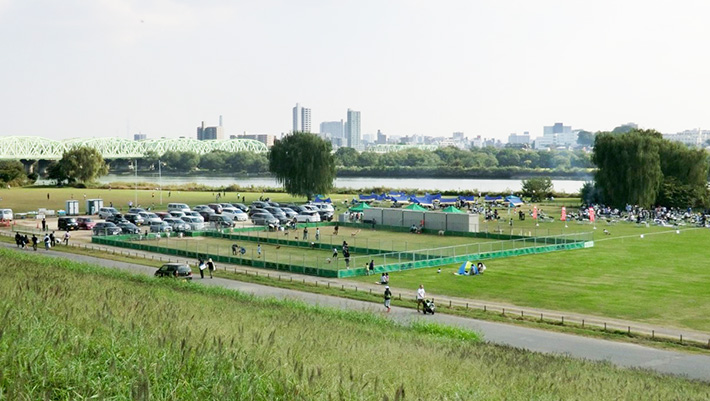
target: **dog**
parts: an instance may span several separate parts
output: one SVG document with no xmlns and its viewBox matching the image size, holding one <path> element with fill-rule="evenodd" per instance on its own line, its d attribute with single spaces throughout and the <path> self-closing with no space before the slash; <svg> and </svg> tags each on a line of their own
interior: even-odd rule
<svg viewBox="0 0 710 401">
<path fill-rule="evenodd" d="M 352 233 L 351 232 L 351 237 L 356 237 L 354 236 L 358 235 L 361 230 L 358 230 L 356 231 Z"/>
<path fill-rule="evenodd" d="M 445 231 L 443 230 L 439 230 L 438 233 L 439 236 L 443 236 L 445 235 Z"/>
<path fill-rule="evenodd" d="M 606 229 L 603 230 L 604 235 L 611 235 L 611 233 Z"/>
</svg>

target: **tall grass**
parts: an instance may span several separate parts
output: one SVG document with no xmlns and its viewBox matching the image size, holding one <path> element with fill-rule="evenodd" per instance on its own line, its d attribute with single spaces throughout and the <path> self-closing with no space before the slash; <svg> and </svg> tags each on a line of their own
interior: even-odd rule
<svg viewBox="0 0 710 401">
<path fill-rule="evenodd" d="M 234 292 L 187 283 L 138 276 L 69 262 L 0 250 L 0 337 L 0 399 L 17 400 L 135 399 L 296 400 L 363 400 L 578 399 L 707 399 L 710 395 L 709 385 L 649 373 L 544 355 L 482 343 L 466 332 L 423 323 L 405 328 L 377 315 L 358 312 L 344 312 L 285 301 L 263 300 Z"/>
</svg>

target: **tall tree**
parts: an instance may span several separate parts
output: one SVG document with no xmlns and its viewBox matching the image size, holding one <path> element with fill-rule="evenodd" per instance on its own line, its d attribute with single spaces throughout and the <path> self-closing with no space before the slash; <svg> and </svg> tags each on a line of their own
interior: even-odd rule
<svg viewBox="0 0 710 401">
<path fill-rule="evenodd" d="M 549 177 L 537 177 L 522 181 L 522 190 L 523 196 L 529 196 L 533 202 L 542 200 L 547 198 L 552 195 L 553 185 Z"/>
<path fill-rule="evenodd" d="M 581 130 L 578 134 L 577 140 L 577 144 L 583 146 L 590 146 L 594 144 L 595 134 L 591 132 L 583 130 Z"/>
<path fill-rule="evenodd" d="M 97 178 L 108 173 L 108 166 L 104 160 L 100 152 L 94 148 L 90 147 L 77 147 L 65 152 L 58 163 L 58 168 L 63 176 L 70 182 L 76 181 L 84 183 L 89 183 L 93 181 Z"/>
<path fill-rule="evenodd" d="M 26 183 L 28 177 L 25 173 L 25 169 L 21 161 L 15 160 L 0 160 L 0 182 L 3 186 L 8 185 L 22 185 Z"/>
<path fill-rule="evenodd" d="M 269 163 L 269 171 L 274 174 L 278 182 L 283 184 L 285 189 L 289 194 L 305 196 L 310 200 L 317 193 L 328 193 L 332 188 L 336 173 L 335 164 L 331 143 L 313 134 L 302 132 L 295 132 L 275 142 L 268 155 Z"/>
</svg>

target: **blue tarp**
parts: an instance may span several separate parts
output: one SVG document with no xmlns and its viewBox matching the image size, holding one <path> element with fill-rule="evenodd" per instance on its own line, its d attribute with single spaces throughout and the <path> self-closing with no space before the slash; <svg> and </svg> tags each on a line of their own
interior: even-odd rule
<svg viewBox="0 0 710 401">
<path fill-rule="evenodd" d="M 474 202 L 475 200 L 475 196 L 471 195 L 472 196 L 459 196 L 459 200 L 466 202 Z"/>
<path fill-rule="evenodd" d="M 412 196 L 412 197 L 409 198 L 409 201 L 415 203 L 419 204 L 430 205 L 432 204 L 432 200 L 430 199 L 424 198 L 420 198 Z"/>
<path fill-rule="evenodd" d="M 501 201 L 503 200 L 503 197 L 501 196 L 494 196 L 496 197 L 486 195 L 484 199 L 485 199 L 486 202 L 490 202 Z"/>
<path fill-rule="evenodd" d="M 440 197 L 439 202 L 443 204 L 445 203 L 448 204 L 448 203 L 453 204 L 455 203 L 460 199 L 456 198 L 441 198 Z"/>
<path fill-rule="evenodd" d="M 400 195 L 398 196 L 390 196 L 386 199 L 393 201 L 400 202 L 409 202 L 410 198 L 409 196 L 405 195 Z"/>
<path fill-rule="evenodd" d="M 329 198 L 324 198 L 326 199 L 320 198 L 316 198 L 314 201 L 314 203 L 332 203 L 331 199 Z"/>
<path fill-rule="evenodd" d="M 358 196 L 361 201 L 377 200 L 378 199 L 378 195 L 374 194 L 369 195 L 365 195 L 359 194 Z"/>
</svg>

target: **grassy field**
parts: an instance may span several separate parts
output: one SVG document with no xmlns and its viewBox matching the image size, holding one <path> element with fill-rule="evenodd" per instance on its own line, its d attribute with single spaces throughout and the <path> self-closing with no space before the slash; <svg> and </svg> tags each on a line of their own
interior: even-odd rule
<svg viewBox="0 0 710 401">
<path fill-rule="evenodd" d="M 445 267 L 440 275 L 433 269 L 422 269 L 390 274 L 392 286 L 415 289 L 421 282 L 430 292 L 448 295 L 513 303 L 517 305 L 575 312 L 706 331 L 710 331 L 710 272 L 707 268 L 707 247 L 710 242 L 710 229 L 685 229 L 676 234 L 676 230 L 658 227 L 638 228 L 633 225 L 609 227 L 611 235 L 597 234 L 594 248 L 515 257 L 486 261 L 488 268 L 484 276 L 460 277 L 452 274 L 459 266 Z"/>
<path fill-rule="evenodd" d="M 454 400 L 605 399 L 670 399 L 697 400 L 710 398 L 710 385 L 636 370 L 621 370 L 610 365 L 537 354 L 478 342 L 472 333 L 421 322 L 406 328 L 371 314 L 335 311 L 289 302 L 260 300 L 224 290 L 206 288 L 187 283 L 132 276 L 115 271 L 0 250 L 0 290 L 4 295 L 0 307 L 0 388 L 5 399 L 164 399 L 343 400 L 388 399 Z"/>
</svg>

